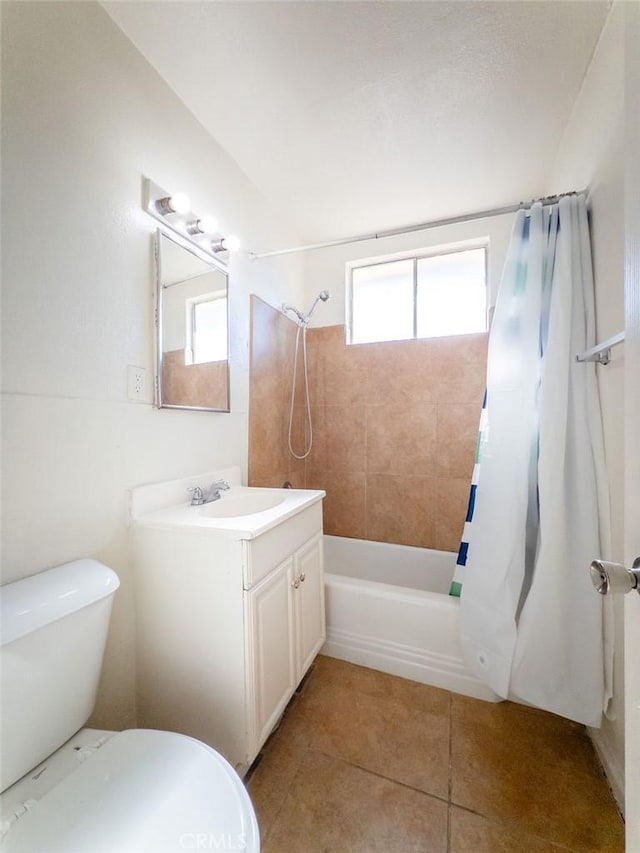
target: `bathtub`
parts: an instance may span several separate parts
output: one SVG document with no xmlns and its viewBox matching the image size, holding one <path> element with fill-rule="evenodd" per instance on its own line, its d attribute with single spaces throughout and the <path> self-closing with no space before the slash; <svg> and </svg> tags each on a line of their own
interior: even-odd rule
<svg viewBox="0 0 640 853">
<path fill-rule="evenodd" d="M 473 697 L 494 702 L 501 701 L 497 695 L 468 671 L 463 661 L 459 637 L 459 599 L 447 595 L 456 560 L 455 553 L 324 535 L 324 546 L 327 637 L 322 652 L 326 655 Z"/>
</svg>

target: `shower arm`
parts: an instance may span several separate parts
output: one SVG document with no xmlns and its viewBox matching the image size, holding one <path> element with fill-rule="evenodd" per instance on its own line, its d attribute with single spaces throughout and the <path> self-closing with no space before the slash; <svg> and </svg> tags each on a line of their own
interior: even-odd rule
<svg viewBox="0 0 640 853">
<path fill-rule="evenodd" d="M 307 327 L 319 301 L 326 302 L 330 298 L 330 294 L 327 290 L 323 290 L 318 295 L 313 303 L 311 308 L 307 314 L 305 314 L 294 306 L 286 304 L 282 304 L 282 313 L 290 312 L 294 313 L 300 326 Z"/>
</svg>

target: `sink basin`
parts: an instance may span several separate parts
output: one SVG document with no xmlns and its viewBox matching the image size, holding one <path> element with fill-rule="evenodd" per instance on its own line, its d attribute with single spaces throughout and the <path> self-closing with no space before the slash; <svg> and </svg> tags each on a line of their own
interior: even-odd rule
<svg viewBox="0 0 640 853">
<path fill-rule="evenodd" d="M 133 523 L 144 527 L 180 530 L 194 529 L 210 531 L 212 535 L 223 535 L 233 540 L 243 540 L 254 539 L 288 519 L 305 511 L 326 496 L 323 490 L 314 490 L 250 487 L 241 485 L 241 471 L 237 466 L 207 472 L 186 478 L 160 483 L 143 485 L 131 491 L 131 514 Z M 191 506 L 187 496 L 189 490 L 197 485 L 206 490 L 212 482 L 224 480 L 231 484 L 230 490 L 223 490 L 220 499 L 200 506 Z"/>
<path fill-rule="evenodd" d="M 285 495 L 269 493 L 257 493 L 253 492 L 227 496 L 223 495 L 220 499 L 199 508 L 200 515 L 211 518 L 232 518 L 252 515 L 276 507 L 285 501 Z"/>
</svg>

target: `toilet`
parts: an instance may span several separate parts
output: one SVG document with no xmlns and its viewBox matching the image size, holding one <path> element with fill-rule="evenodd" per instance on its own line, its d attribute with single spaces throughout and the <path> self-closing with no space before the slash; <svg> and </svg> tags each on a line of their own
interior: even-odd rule
<svg viewBox="0 0 640 853">
<path fill-rule="evenodd" d="M 113 597 L 120 583 L 115 572 L 98 562 L 85 558 L 1 587 L 0 664 L 2 710 L 0 769 L 2 819 L 0 843 L 1 853 L 164 853 L 193 850 L 260 851 L 259 832 L 251 801 L 238 774 L 217 751 L 192 738 L 172 732 L 138 729 L 115 732 L 83 728 L 94 707 Z"/>
</svg>

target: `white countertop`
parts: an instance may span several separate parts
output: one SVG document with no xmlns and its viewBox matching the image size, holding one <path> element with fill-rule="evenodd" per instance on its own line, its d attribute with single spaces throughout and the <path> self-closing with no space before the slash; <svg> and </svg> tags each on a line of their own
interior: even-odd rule
<svg viewBox="0 0 640 853">
<path fill-rule="evenodd" d="M 133 525 L 157 528 L 210 530 L 228 535 L 231 539 L 251 539 L 258 536 L 305 509 L 322 500 L 326 494 L 323 490 L 271 489 L 233 485 L 230 489 L 222 492 L 219 500 L 199 506 L 192 506 L 188 501 L 149 512 L 132 515 Z M 275 505 L 244 514 L 216 516 L 215 513 L 226 513 L 236 507 L 259 505 L 272 501 Z"/>
</svg>

